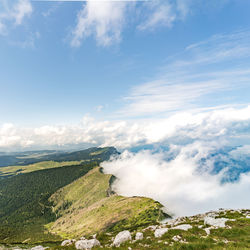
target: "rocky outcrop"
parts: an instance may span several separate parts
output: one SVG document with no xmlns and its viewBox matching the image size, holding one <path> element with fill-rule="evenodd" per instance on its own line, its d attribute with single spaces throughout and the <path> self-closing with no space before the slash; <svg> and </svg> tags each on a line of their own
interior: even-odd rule
<svg viewBox="0 0 250 250">
<path fill-rule="evenodd" d="M 114 240 L 113 245 L 114 246 L 119 247 L 120 245 L 121 244 L 127 241 L 131 241 L 132 239 L 131 235 L 129 231 L 125 230 L 126 231 L 123 231 L 117 234 Z"/>
<path fill-rule="evenodd" d="M 226 218 L 220 218 L 216 219 L 212 217 L 205 217 L 204 220 L 204 224 L 207 225 L 213 226 L 217 228 L 223 228 L 227 225 L 225 225 L 226 221 L 230 220 Z"/>
<path fill-rule="evenodd" d="M 86 240 L 88 239 L 85 239 L 77 241 L 76 240 L 75 245 L 76 249 L 83 250 L 89 250 L 96 246 L 100 246 L 100 242 L 96 239 Z"/>
<path fill-rule="evenodd" d="M 67 239 L 69 240 L 64 240 L 61 244 L 61 246 L 68 246 L 73 245 L 76 240 L 72 239 Z"/>
<path fill-rule="evenodd" d="M 160 238 L 161 237 L 166 233 L 167 233 L 169 229 L 167 228 L 159 228 L 161 229 L 156 229 L 154 233 L 154 235 L 156 238 Z"/>
<path fill-rule="evenodd" d="M 182 230 L 186 231 L 192 228 L 193 227 L 189 224 L 181 224 L 183 225 L 179 225 L 172 228 L 170 229 L 175 229 Z"/>
</svg>

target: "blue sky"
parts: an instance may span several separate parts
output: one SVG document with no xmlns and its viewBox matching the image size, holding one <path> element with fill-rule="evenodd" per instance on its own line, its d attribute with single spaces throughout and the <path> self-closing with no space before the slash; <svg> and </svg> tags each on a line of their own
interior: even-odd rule
<svg viewBox="0 0 250 250">
<path fill-rule="evenodd" d="M 0 67 L 1 71 L 0 86 L 0 122 L 3 130 L 4 126 L 25 129 L 55 128 L 81 126 L 83 122 L 94 120 L 106 124 L 148 121 L 152 122 L 157 119 L 168 118 L 181 112 L 197 113 L 230 108 L 241 109 L 247 108 L 249 102 L 250 80 L 250 20 L 249 16 L 250 2 L 242 0 L 204 1 L 200 0 L 130 1 L 62 1 L 0 0 Z"/>
</svg>

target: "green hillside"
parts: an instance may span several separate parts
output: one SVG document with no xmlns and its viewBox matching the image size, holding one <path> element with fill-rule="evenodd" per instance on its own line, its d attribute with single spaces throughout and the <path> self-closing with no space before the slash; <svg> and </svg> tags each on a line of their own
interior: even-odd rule
<svg viewBox="0 0 250 250">
<path fill-rule="evenodd" d="M 55 237 L 48 234 L 44 234 L 44 229 L 43 225 L 46 224 L 55 219 L 55 215 L 51 211 L 48 199 L 58 189 L 70 183 L 76 179 L 84 175 L 96 165 L 95 161 L 90 163 L 86 163 L 76 166 L 68 166 L 37 171 L 8 178 L 0 181 L 0 242 L 20 242 L 30 238 L 30 241 L 51 240 L 59 237 Z"/>
<path fill-rule="evenodd" d="M 72 183 L 53 194 L 49 200 L 53 203 L 53 210 L 57 217 L 56 221 L 48 225 L 49 230 L 54 234 L 58 234 L 63 237 L 77 237 L 81 235 L 86 235 L 96 233 L 102 231 L 118 231 L 126 228 L 130 229 L 156 222 L 163 218 L 163 214 L 161 211 L 161 204 L 150 199 L 141 197 L 132 197 L 132 198 L 115 195 L 110 195 L 110 180 L 112 176 L 101 173 L 100 168 L 95 168 L 86 175 L 78 179 Z"/>
<path fill-rule="evenodd" d="M 16 166 L 0 167 L 0 179 L 3 178 L 10 177 L 15 175 L 27 173 L 31 172 L 45 169 L 54 168 L 65 166 L 79 165 L 83 161 L 66 161 L 62 162 L 48 161 L 43 161 L 41 162 L 40 162 L 23 166 Z"/>
</svg>

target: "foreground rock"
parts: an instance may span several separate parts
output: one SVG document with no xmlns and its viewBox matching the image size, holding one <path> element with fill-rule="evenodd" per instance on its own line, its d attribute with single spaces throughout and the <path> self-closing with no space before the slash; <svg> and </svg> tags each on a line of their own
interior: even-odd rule
<svg viewBox="0 0 250 250">
<path fill-rule="evenodd" d="M 168 232 L 168 228 L 159 228 L 161 229 L 156 229 L 154 233 L 154 235 L 156 238 L 160 238 L 161 237 L 166 233 Z"/>
<path fill-rule="evenodd" d="M 223 228 L 227 225 L 225 225 L 226 221 L 230 220 L 226 218 L 220 218 L 216 219 L 212 217 L 205 217 L 204 220 L 204 224 L 207 225 L 213 226 L 217 228 Z"/>
<path fill-rule="evenodd" d="M 75 244 L 73 243 L 77 240 L 71 239 L 67 240 L 64 240 L 61 244 L 61 246 L 69 246 L 73 244 Z"/>
<path fill-rule="evenodd" d="M 86 239 L 82 240 L 76 241 L 75 245 L 76 249 L 83 250 L 87 250 L 91 249 L 96 246 L 100 246 L 100 242 L 96 239 L 93 239 L 89 240 Z"/>
<path fill-rule="evenodd" d="M 143 238 L 143 233 L 139 232 L 137 232 L 135 238 L 135 240 L 142 240 Z"/>
<path fill-rule="evenodd" d="M 181 224 L 183 225 L 179 225 L 172 228 L 170 229 L 175 229 L 187 231 L 193 227 L 189 224 Z"/>
<path fill-rule="evenodd" d="M 36 247 L 31 248 L 31 250 L 44 250 L 48 248 L 49 247 L 44 247 L 40 245 L 38 246 L 34 246 Z"/>
<path fill-rule="evenodd" d="M 121 244 L 127 241 L 131 241 L 132 239 L 131 235 L 129 231 L 125 230 L 126 231 L 123 231 L 117 234 L 114 240 L 113 245 L 114 246 L 119 247 L 120 245 Z"/>
</svg>

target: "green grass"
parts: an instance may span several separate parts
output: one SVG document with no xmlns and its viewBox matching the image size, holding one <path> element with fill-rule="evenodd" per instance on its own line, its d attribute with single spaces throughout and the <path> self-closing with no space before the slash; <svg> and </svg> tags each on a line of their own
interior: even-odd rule
<svg viewBox="0 0 250 250">
<path fill-rule="evenodd" d="M 126 229 L 136 228 L 153 223 L 161 219 L 163 215 L 160 209 L 162 207 L 159 203 L 147 198 L 141 197 L 132 197 L 132 198 L 115 195 L 109 196 L 108 192 L 111 175 L 104 175 L 99 168 L 95 168 L 86 175 L 65 187 L 64 187 L 51 196 L 50 200 L 54 205 L 53 210 L 57 217 L 56 221 L 47 225 L 49 231 L 57 234 L 64 238 L 73 237 L 77 237 L 83 235 L 88 235 L 104 231 L 110 231 L 117 232 Z M 66 209 L 64 204 L 68 204 Z"/>
<path fill-rule="evenodd" d="M 51 205 L 48 199 L 52 194 L 62 187 L 70 183 L 76 179 L 84 175 L 95 166 L 95 162 L 92 163 L 82 163 L 82 165 L 76 166 L 67 166 L 58 168 L 54 168 L 36 171 L 4 179 L 0 183 L 0 243 L 22 242 L 27 239 L 30 239 L 29 242 L 41 242 L 45 241 L 58 240 L 60 237 L 51 234 L 45 230 L 44 225 L 56 219 L 54 212 L 51 211 Z"/>
<path fill-rule="evenodd" d="M 42 162 L 36 163 L 23 166 L 16 166 L 0 167 L 0 177 L 7 177 L 17 175 L 22 173 L 22 174 L 36 171 L 46 169 L 61 167 L 66 166 L 78 165 L 82 162 L 80 161 L 70 161 L 62 162 L 48 161 L 44 161 Z"/>
</svg>

